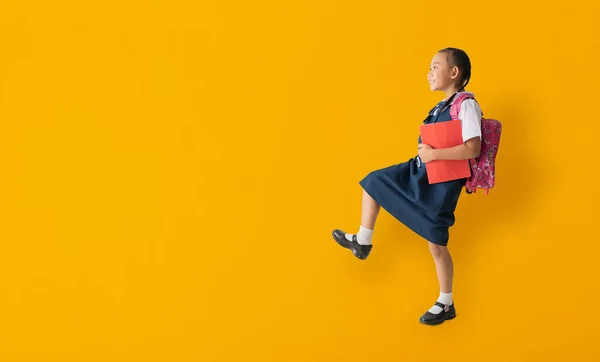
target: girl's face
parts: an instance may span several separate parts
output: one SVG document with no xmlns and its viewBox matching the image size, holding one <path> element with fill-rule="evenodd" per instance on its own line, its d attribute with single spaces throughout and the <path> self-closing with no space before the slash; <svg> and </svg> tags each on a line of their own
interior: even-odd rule
<svg viewBox="0 0 600 362">
<path fill-rule="evenodd" d="M 449 63 L 447 54 L 443 53 L 438 53 L 433 57 L 428 75 L 428 79 L 431 91 L 446 91 L 455 86 L 458 75 L 458 68 L 455 66 L 451 67 Z"/>
</svg>

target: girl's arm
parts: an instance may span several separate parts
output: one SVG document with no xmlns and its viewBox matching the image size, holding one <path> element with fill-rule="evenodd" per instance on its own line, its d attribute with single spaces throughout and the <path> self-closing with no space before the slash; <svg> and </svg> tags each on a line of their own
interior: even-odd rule
<svg viewBox="0 0 600 362">
<path fill-rule="evenodd" d="M 463 144 L 454 147 L 441 149 L 434 149 L 430 146 L 425 144 L 419 144 L 418 149 L 419 147 L 418 153 L 422 161 L 426 163 L 437 160 L 456 160 L 471 159 L 479 156 L 481 145 L 481 141 L 479 137 L 475 137 L 468 140 Z"/>
<path fill-rule="evenodd" d="M 480 155 L 481 143 L 481 121 L 482 115 L 479 106 L 475 100 L 469 99 L 463 101 L 458 117 L 461 121 L 463 140 L 467 140 L 462 144 L 454 147 L 442 149 L 432 149 L 429 145 L 419 144 L 419 155 L 422 161 L 426 163 L 437 160 L 457 160 L 472 159 Z"/>
<path fill-rule="evenodd" d="M 472 159 L 479 156 L 481 147 L 481 141 L 479 137 L 475 137 L 468 140 L 463 144 L 454 147 L 442 149 L 432 149 L 432 160 L 455 160 Z"/>
</svg>

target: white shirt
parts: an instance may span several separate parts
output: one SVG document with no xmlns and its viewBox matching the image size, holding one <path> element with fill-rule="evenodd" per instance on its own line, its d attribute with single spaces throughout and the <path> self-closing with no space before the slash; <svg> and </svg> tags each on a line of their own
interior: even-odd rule
<svg viewBox="0 0 600 362">
<path fill-rule="evenodd" d="M 481 139 L 482 134 L 481 129 L 481 124 L 482 112 L 480 107 L 477 102 L 473 99 L 464 99 L 461 105 L 458 117 L 461 121 L 463 142 L 475 137 L 479 137 Z"/>
</svg>

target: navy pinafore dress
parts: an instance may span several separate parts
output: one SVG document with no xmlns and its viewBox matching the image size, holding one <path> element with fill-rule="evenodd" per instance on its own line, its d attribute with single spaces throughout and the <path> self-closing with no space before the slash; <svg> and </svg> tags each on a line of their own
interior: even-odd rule
<svg viewBox="0 0 600 362">
<path fill-rule="evenodd" d="M 373 171 L 360 181 L 362 188 L 383 208 L 407 227 L 425 239 L 437 245 L 447 246 L 449 237 L 449 228 L 454 225 L 455 219 L 454 213 L 459 197 L 466 182 L 466 179 L 455 180 L 441 183 L 429 184 L 426 169 L 426 164 L 416 156 L 403 163 Z M 444 101 L 437 104 L 430 112 L 424 123 L 428 124 L 433 123 L 451 121 L 450 106 L 443 107 L 445 103 Z"/>
</svg>

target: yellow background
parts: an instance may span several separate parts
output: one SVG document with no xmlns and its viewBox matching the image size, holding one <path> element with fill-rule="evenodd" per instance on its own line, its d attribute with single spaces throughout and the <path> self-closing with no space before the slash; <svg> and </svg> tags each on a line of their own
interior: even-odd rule
<svg viewBox="0 0 600 362">
<path fill-rule="evenodd" d="M 0 5 L 0 148 L 2 173 L 0 184 L 0 361 L 597 361 L 599 301 L 598 173 L 598 94 L 600 55 L 599 2 L 570 1 L 551 6 L 518 1 L 489 2 L 309 1 L 3 1 Z M 425 242 L 382 210 L 374 232 L 374 250 L 367 261 L 360 261 L 334 243 L 330 233 L 335 227 L 355 232 L 360 223 L 360 181 L 369 171 L 407 160 L 416 154 L 418 127 L 428 111 L 444 95 L 430 92 L 425 78 L 434 52 L 448 45 L 466 49 L 474 65 L 470 90 L 476 94 L 486 116 L 501 120 L 504 126 L 497 168 L 497 186 L 490 194 L 462 195 L 450 243 L 456 269 L 454 293 L 459 318 L 435 328 L 418 324 L 418 318 L 436 299 L 439 291 L 433 262 Z"/>
</svg>

